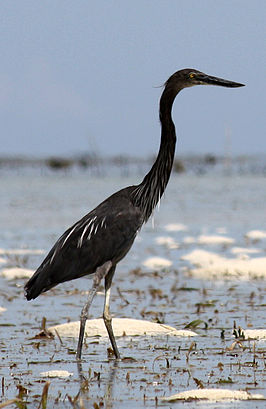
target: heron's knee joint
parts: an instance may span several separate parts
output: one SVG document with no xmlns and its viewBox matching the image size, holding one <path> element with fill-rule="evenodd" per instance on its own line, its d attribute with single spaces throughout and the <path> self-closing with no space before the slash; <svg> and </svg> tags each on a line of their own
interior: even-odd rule
<svg viewBox="0 0 266 409">
<path fill-rule="evenodd" d="M 87 319 L 88 313 L 87 309 L 85 308 L 83 308 L 81 312 L 80 319 L 82 321 Z"/>
<path fill-rule="evenodd" d="M 112 322 L 112 318 L 109 312 L 104 312 L 103 314 L 103 318 L 105 322 L 111 323 Z"/>
</svg>

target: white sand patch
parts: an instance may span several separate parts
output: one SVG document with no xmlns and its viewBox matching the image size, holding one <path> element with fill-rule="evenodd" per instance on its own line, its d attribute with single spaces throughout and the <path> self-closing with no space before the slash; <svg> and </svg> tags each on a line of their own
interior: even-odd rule
<svg viewBox="0 0 266 409">
<path fill-rule="evenodd" d="M 199 399 L 215 401 L 224 401 L 224 400 L 228 401 L 239 400 L 263 400 L 266 398 L 260 394 L 251 394 L 245 391 L 238 390 L 220 389 L 198 389 L 186 391 L 181 392 L 176 394 L 169 397 L 163 397 L 159 400 L 172 402 L 173 401 L 180 400 Z"/>
<path fill-rule="evenodd" d="M 217 235 L 201 235 L 197 237 L 189 236 L 184 237 L 183 242 L 185 244 L 192 244 L 197 243 L 203 245 L 228 245 L 233 244 L 235 240 L 229 237 Z"/>
<path fill-rule="evenodd" d="M 190 271 L 196 275 L 205 278 L 218 278 L 222 279 L 226 277 L 237 277 L 246 280 L 250 278 L 266 278 L 266 257 L 252 258 L 245 260 L 237 258 L 227 258 L 214 253 L 203 250 L 193 250 L 193 251 L 182 257 L 182 259 L 188 261 L 196 267 Z"/>
<path fill-rule="evenodd" d="M 171 267 L 173 263 L 169 260 L 164 258 L 158 257 L 150 257 L 143 262 L 142 265 L 150 269 L 153 269 L 158 270 Z"/>
<path fill-rule="evenodd" d="M 196 243 L 197 239 L 195 237 L 191 236 L 186 236 L 185 238 L 184 236 L 183 243 L 186 244 L 192 244 Z"/>
<path fill-rule="evenodd" d="M 254 230 L 252 230 L 247 233 L 245 234 L 247 235 L 244 236 L 253 241 L 258 241 L 264 239 L 266 239 L 266 231 Z"/>
<path fill-rule="evenodd" d="M 121 318 L 114 318 L 112 321 L 113 330 L 116 337 L 127 336 L 141 336 L 147 335 L 151 336 L 160 335 L 170 335 L 184 337 L 191 337 L 198 335 L 194 332 L 189 330 L 178 330 L 173 327 L 167 325 L 150 322 L 145 320 L 141 320 Z M 47 329 L 55 334 L 56 334 L 56 330 L 61 337 L 71 337 L 78 338 L 79 334 L 80 322 L 76 321 L 51 327 Z M 97 336 L 106 337 L 108 336 L 103 320 L 104 319 L 94 319 L 92 320 L 87 320 L 86 324 L 85 333 L 87 337 L 93 337 Z"/>
<path fill-rule="evenodd" d="M 6 308 L 2 307 L 0 307 L 0 314 L 6 311 Z"/>
<path fill-rule="evenodd" d="M 74 374 L 67 371 L 63 370 L 50 370 L 52 371 L 42 372 L 40 374 L 41 377 L 56 378 L 67 378 L 73 375 Z"/>
<path fill-rule="evenodd" d="M 219 244 L 228 245 L 234 243 L 235 240 L 229 237 L 222 236 L 216 235 L 200 235 L 197 240 L 198 243 L 201 244 L 214 245 Z"/>
<path fill-rule="evenodd" d="M 16 268 L 8 268 L 0 270 L 0 275 L 9 280 L 24 278 L 30 278 L 34 272 L 34 270 L 27 269 L 15 267 Z"/>
<path fill-rule="evenodd" d="M 179 223 L 173 223 L 165 225 L 165 227 L 164 227 L 166 231 L 171 232 L 184 231 L 188 230 L 188 227 L 183 224 Z"/>
<path fill-rule="evenodd" d="M 245 338 L 246 339 L 254 339 L 259 340 L 266 339 L 266 329 L 250 329 L 246 330 L 243 330 Z"/>
<path fill-rule="evenodd" d="M 162 245 L 170 249 L 177 249 L 179 246 L 177 242 L 171 237 L 167 236 L 160 236 L 156 238 L 155 237 L 155 242 L 160 245 Z"/>
<path fill-rule="evenodd" d="M 28 255 L 35 254 L 39 255 L 40 254 L 44 254 L 45 252 L 44 250 L 38 249 L 6 249 L 0 248 L 0 255 Z"/>
<path fill-rule="evenodd" d="M 1 264 L 5 264 L 7 262 L 4 258 L 0 257 L 0 262 Z"/>
<path fill-rule="evenodd" d="M 240 254 L 238 255 L 245 254 L 256 254 L 261 252 L 262 250 L 254 248 L 246 248 L 238 247 L 234 247 L 229 251 L 233 254 Z"/>
</svg>

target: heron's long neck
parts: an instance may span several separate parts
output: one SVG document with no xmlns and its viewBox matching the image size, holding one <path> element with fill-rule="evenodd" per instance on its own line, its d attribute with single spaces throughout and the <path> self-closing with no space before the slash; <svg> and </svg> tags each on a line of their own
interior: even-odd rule
<svg viewBox="0 0 266 409">
<path fill-rule="evenodd" d="M 168 183 L 173 163 L 175 150 L 176 140 L 175 127 L 171 116 L 172 106 L 177 93 L 175 90 L 166 86 L 161 97 L 160 102 L 161 139 L 159 152 L 155 162 L 151 169 L 140 184 L 136 188 L 133 193 L 133 198 L 134 204 L 140 207 L 143 213 L 145 222 L 146 222 L 163 194 Z"/>
</svg>

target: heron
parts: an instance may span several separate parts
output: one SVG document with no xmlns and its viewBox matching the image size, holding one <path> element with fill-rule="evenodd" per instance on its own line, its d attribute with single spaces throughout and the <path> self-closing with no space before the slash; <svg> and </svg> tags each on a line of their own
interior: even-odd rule
<svg viewBox="0 0 266 409">
<path fill-rule="evenodd" d="M 120 355 L 112 328 L 112 319 L 110 311 L 110 294 L 112 281 L 117 264 L 126 256 L 143 224 L 148 220 L 163 194 L 169 180 L 173 164 L 176 142 L 175 126 L 172 117 L 172 107 L 176 96 L 182 89 L 197 85 L 214 85 L 232 88 L 244 86 L 244 84 L 239 83 L 208 75 L 195 69 L 183 69 L 176 72 L 165 82 L 159 105 L 159 117 L 161 125 L 161 139 L 158 155 L 153 165 L 140 184 L 126 187 L 113 194 L 64 232 L 54 245 L 37 270 L 25 285 L 25 295 L 28 300 L 34 299 L 44 292 L 61 283 L 89 275 L 94 274 L 93 281 L 87 300 L 81 311 L 79 336 L 76 357 L 79 362 L 81 358 L 85 328 L 90 306 L 102 280 L 104 280 L 105 295 L 103 313 L 103 320 L 109 336 L 115 358 L 120 360 Z"/>
</svg>

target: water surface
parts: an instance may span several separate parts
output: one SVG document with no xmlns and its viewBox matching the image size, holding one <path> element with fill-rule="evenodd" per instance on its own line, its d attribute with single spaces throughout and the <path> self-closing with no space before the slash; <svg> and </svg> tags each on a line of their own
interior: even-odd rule
<svg viewBox="0 0 266 409">
<path fill-rule="evenodd" d="M 260 256 L 265 256 L 266 242 L 248 243 L 244 234 L 253 229 L 265 230 L 266 178 L 261 176 L 231 177 L 211 174 L 203 176 L 187 175 L 173 175 L 161 204 L 151 221 L 143 228 L 129 254 L 118 266 L 112 286 L 111 308 L 113 316 L 152 320 L 183 329 L 191 321 L 202 320 L 194 330 L 199 334 L 196 339 L 164 338 L 120 338 L 117 343 L 122 356 L 130 358 L 116 364 L 107 354 L 108 339 L 87 339 L 82 364 L 83 376 L 81 380 L 75 358 L 76 340 L 64 339 L 62 345 L 58 339 L 48 340 L 32 339 L 40 330 L 42 317 L 46 317 L 48 326 L 78 319 L 91 282 L 87 277 L 58 286 L 29 304 L 23 297 L 24 278 L 10 281 L 0 277 L 0 306 L 8 309 L 0 315 L 1 376 L 2 380 L 1 402 L 19 395 L 18 384 L 25 388 L 24 400 L 30 409 L 39 404 L 45 379 L 40 376 L 41 372 L 57 369 L 67 370 L 73 374 L 69 379 L 50 379 L 48 407 L 72 408 L 77 395 L 82 397 L 85 407 L 93 407 L 93 403 L 103 407 L 154 408 L 157 404 L 166 407 L 174 407 L 181 404 L 163 404 L 155 399 L 199 386 L 246 389 L 253 393 L 266 393 L 265 378 L 266 341 L 240 341 L 232 347 L 235 340 L 232 334 L 234 323 L 243 328 L 265 328 L 265 282 L 257 279 L 248 282 L 221 277 L 215 281 L 195 277 L 191 272 L 192 266 L 180 258 L 195 248 L 201 248 L 229 256 L 232 246 L 255 247 L 260 250 Z M 118 177 L 92 177 L 85 173 L 25 174 L 6 173 L 1 181 L 0 210 L 0 249 L 43 249 L 46 253 L 63 231 L 117 189 L 135 183 L 138 178 Z M 183 239 L 188 236 L 197 237 L 201 234 L 217 234 L 221 233 L 236 240 L 231 246 L 184 244 Z M 43 255 L 6 255 L 7 267 L 17 266 L 35 269 L 42 260 Z M 143 261 L 153 256 L 166 258 L 173 263 L 171 268 L 158 272 L 143 267 Z M 263 408 L 266 402 L 236 402 L 228 404 L 208 404 L 208 407 Z M 157 236 L 172 237 L 180 246 L 173 250 L 155 243 Z M 91 318 L 102 316 L 103 292 L 96 297 L 91 310 Z M 166 232 L 165 226 L 170 223 L 183 223 L 187 230 Z M 194 408 L 194 403 L 187 402 L 185 407 Z M 198 407 L 206 407 L 205 403 L 198 403 Z"/>
</svg>

